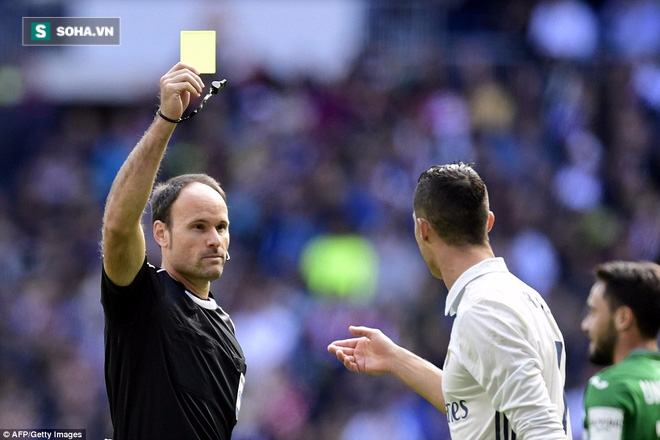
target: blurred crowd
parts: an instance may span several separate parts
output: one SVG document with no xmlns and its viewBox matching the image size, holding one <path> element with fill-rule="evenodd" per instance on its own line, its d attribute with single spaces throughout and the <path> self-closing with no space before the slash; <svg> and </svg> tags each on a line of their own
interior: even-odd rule
<svg viewBox="0 0 660 440">
<path fill-rule="evenodd" d="M 430 276 L 413 238 L 412 195 L 418 175 L 432 164 L 456 161 L 472 162 L 487 184 L 496 221 L 490 237 L 496 255 L 503 256 L 511 270 L 547 298 L 567 343 L 567 392 L 576 439 L 581 438 L 581 400 L 585 382 L 595 370 L 586 360 L 587 337 L 579 330 L 594 265 L 609 259 L 660 260 L 660 2 L 652 0 L 518 2 L 455 1 L 451 6 L 388 3 L 370 15 L 370 37 L 345 78 L 330 83 L 303 76 L 284 79 L 262 69 L 229 83 L 198 115 L 178 126 L 161 170 L 160 179 L 186 172 L 207 172 L 218 179 L 228 193 L 232 257 L 222 277 L 211 286 L 216 299 L 232 317 L 247 358 L 248 371 L 240 419 L 234 434 L 237 440 L 419 440 L 448 438 L 446 417 L 391 377 L 363 377 L 347 372 L 325 349 L 333 339 L 348 337 L 349 323 L 379 327 L 395 341 L 442 367 L 452 319 L 444 316 L 445 285 Z M 152 96 L 127 105 L 52 104 L 30 95 L 0 109 L 0 428 L 85 428 L 90 440 L 112 436 L 103 375 L 103 315 L 100 303 L 100 231 L 104 201 L 115 174 L 156 113 L 157 77 Z M 319 239 L 357 238 L 362 257 L 344 266 L 318 252 Z M 145 217 L 149 260 L 158 265 L 160 257 Z M 341 269 L 358 265 L 365 271 L 351 279 Z"/>
</svg>

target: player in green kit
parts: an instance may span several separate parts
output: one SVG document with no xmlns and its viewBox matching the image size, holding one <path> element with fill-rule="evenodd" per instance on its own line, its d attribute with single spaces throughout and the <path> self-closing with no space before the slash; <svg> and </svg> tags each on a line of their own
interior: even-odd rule
<svg viewBox="0 0 660 440">
<path fill-rule="evenodd" d="M 588 440 L 651 440 L 660 439 L 660 357 L 657 341 L 660 324 L 660 265 L 648 262 L 631 262 L 615 261 L 606 263 L 596 268 L 596 281 L 587 300 L 588 314 L 582 322 L 582 329 L 587 332 L 591 341 L 589 348 L 590 361 L 598 365 L 612 365 L 592 377 L 587 386 L 584 399 L 585 411 L 584 426 Z"/>
</svg>

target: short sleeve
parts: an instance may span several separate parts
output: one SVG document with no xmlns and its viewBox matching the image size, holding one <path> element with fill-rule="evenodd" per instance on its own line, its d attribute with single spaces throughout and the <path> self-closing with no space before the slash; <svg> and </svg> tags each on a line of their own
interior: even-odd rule
<svg viewBox="0 0 660 440">
<path fill-rule="evenodd" d="M 632 406 L 634 401 L 631 391 L 623 381 L 613 380 L 611 378 L 600 376 L 600 373 L 590 379 L 585 390 L 585 407 L 603 407 L 618 408 L 628 413 L 633 412 L 634 408 Z"/>
<path fill-rule="evenodd" d="M 633 400 L 630 396 L 630 391 L 623 384 L 612 383 L 597 375 L 592 377 L 586 387 L 584 400 L 585 410 L 584 428 L 589 434 L 590 440 L 614 439 L 621 439 L 623 436 L 623 425 L 626 413 L 630 413 Z"/>
<path fill-rule="evenodd" d="M 104 269 L 102 270 L 101 289 L 101 302 L 107 319 L 118 321 L 130 321 L 139 311 L 148 307 L 149 299 L 153 290 L 153 281 L 150 272 L 154 268 L 148 264 L 146 258 L 132 283 L 126 286 L 119 286 L 113 283 L 107 275 Z"/>
</svg>

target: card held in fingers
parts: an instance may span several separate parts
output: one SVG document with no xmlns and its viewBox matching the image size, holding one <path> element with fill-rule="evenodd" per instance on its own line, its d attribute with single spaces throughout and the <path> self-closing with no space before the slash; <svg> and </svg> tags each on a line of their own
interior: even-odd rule
<svg viewBox="0 0 660 440">
<path fill-rule="evenodd" d="M 180 61 L 186 64 L 193 66 L 201 74 L 212 74 L 216 73 L 216 30 L 202 30 L 200 31 L 181 31 L 180 36 Z"/>
</svg>

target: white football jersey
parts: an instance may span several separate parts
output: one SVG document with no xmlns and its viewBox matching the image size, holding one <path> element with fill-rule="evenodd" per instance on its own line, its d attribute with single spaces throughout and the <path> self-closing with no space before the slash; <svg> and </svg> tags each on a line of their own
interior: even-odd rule
<svg viewBox="0 0 660 440">
<path fill-rule="evenodd" d="M 442 383 L 451 435 L 454 440 L 477 440 L 572 439 L 570 420 L 564 396 L 565 374 L 565 354 L 563 337 L 545 301 L 540 295 L 509 272 L 503 259 L 492 258 L 481 262 L 463 273 L 452 287 L 447 298 L 445 314 L 456 315 L 445 362 Z"/>
</svg>

